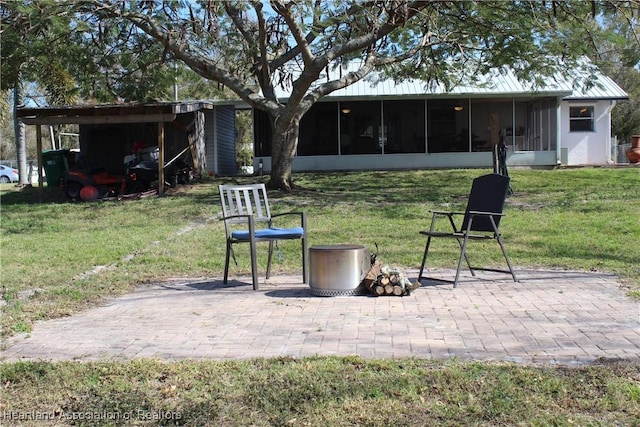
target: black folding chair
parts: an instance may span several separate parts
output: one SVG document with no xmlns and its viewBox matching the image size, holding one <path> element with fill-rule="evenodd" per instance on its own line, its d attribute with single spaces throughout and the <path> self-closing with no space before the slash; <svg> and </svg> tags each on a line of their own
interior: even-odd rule
<svg viewBox="0 0 640 427">
<path fill-rule="evenodd" d="M 475 270 L 508 273 L 512 274 L 513 280 L 517 282 L 516 276 L 505 248 L 499 229 L 506 197 L 510 190 L 508 177 L 497 174 L 488 174 L 474 179 L 465 212 L 454 212 L 432 211 L 431 228 L 427 231 L 420 231 L 420 234 L 427 236 L 427 240 L 419 274 L 418 280 L 428 279 L 453 283 L 456 288 L 464 259 L 472 275 L 475 276 Z M 454 281 L 424 277 L 423 274 L 432 238 L 455 238 L 461 249 Z M 470 240 L 493 240 L 498 242 L 509 269 L 505 270 L 488 268 L 472 267 L 467 254 L 467 245 Z M 436 230 L 436 222 L 438 218 L 446 215 L 453 230 L 445 232 Z M 464 216 L 459 229 L 453 219 L 457 216 Z"/>
</svg>

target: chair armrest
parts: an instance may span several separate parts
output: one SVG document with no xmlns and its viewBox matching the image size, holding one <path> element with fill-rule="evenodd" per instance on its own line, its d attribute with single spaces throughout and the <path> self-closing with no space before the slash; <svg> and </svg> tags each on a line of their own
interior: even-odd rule
<svg viewBox="0 0 640 427">
<path fill-rule="evenodd" d="M 295 215 L 299 215 L 301 216 L 305 214 L 304 212 L 287 212 L 285 213 L 274 214 L 270 216 L 273 218 L 280 217 L 280 216 Z"/>
<path fill-rule="evenodd" d="M 273 220 L 274 218 L 286 216 L 299 216 L 300 218 L 300 223 L 302 228 L 306 230 L 306 213 L 304 212 L 299 212 L 296 211 L 292 212 L 288 212 L 277 214 L 272 215 L 271 217 L 271 221 L 269 221 L 269 226 L 272 226 Z"/>
<path fill-rule="evenodd" d="M 469 211 L 469 214 L 471 215 L 475 215 L 494 216 L 504 216 L 504 213 L 487 212 L 481 211 Z"/>
<path fill-rule="evenodd" d="M 438 216 L 446 216 L 453 232 L 457 232 L 458 230 L 454 221 L 453 217 L 457 215 L 464 215 L 464 212 L 452 211 L 447 211 L 429 210 L 433 214 L 432 216 L 430 228 L 428 233 L 432 233 L 436 232 L 436 224 L 438 220 Z"/>
<path fill-rule="evenodd" d="M 256 221 L 253 215 L 245 214 L 241 214 L 237 215 L 233 215 L 224 217 L 224 216 L 219 219 L 221 221 L 225 221 L 225 226 L 227 229 L 227 232 L 230 233 L 230 228 L 228 228 L 231 225 L 236 227 L 246 225 L 248 226 L 250 230 L 254 230 L 256 222 L 265 222 L 265 220 L 260 221 Z"/>
<path fill-rule="evenodd" d="M 431 210 L 428 212 L 430 212 L 436 215 L 444 215 L 449 216 L 458 215 L 462 215 L 466 214 L 464 212 L 454 211 L 445 211 Z"/>
<path fill-rule="evenodd" d="M 244 218 L 248 220 L 251 216 L 252 215 L 245 214 L 243 215 L 237 215 L 227 216 L 223 216 L 219 218 L 220 221 L 224 221 L 232 219 L 239 219 Z"/>
</svg>

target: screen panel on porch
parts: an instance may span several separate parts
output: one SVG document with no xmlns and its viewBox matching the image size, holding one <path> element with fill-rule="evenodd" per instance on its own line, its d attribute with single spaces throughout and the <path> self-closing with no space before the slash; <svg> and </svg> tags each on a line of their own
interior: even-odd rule
<svg viewBox="0 0 640 427">
<path fill-rule="evenodd" d="M 469 151 L 469 119 L 468 100 L 428 100 L 427 104 L 428 114 L 427 133 L 428 131 L 428 153 L 455 152 L 465 152 Z"/>
<path fill-rule="evenodd" d="M 337 123 L 338 113 L 338 104 L 334 102 L 318 102 L 311 107 L 301 120 L 297 153 L 299 156 L 322 155 L 338 155 L 338 128 Z"/>
<path fill-rule="evenodd" d="M 542 99 L 510 99 L 498 100 L 476 99 L 471 101 L 472 131 L 472 151 L 490 151 L 493 145 L 501 141 L 505 143 L 510 152 L 526 151 L 554 151 L 556 147 L 556 135 L 557 121 L 555 111 L 555 102 L 554 98 Z"/>
<path fill-rule="evenodd" d="M 385 141 L 384 150 L 384 154 L 415 153 L 425 153 L 426 148 L 425 143 L 425 100 L 396 100 L 396 101 L 383 101 L 383 115 L 385 125 L 383 135 Z"/>
<path fill-rule="evenodd" d="M 340 146 L 341 154 L 347 155 L 356 154 L 378 154 L 382 152 L 382 148 L 384 144 L 383 133 L 381 127 L 381 101 L 352 101 L 352 102 L 340 102 Z"/>
</svg>

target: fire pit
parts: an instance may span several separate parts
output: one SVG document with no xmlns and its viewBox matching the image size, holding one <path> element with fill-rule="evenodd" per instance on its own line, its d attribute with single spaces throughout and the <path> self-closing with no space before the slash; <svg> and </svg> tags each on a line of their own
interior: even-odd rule
<svg viewBox="0 0 640 427">
<path fill-rule="evenodd" d="M 344 244 L 342 245 L 330 245 L 314 246 L 309 249 L 310 278 L 309 285 L 313 294 L 317 296 L 331 296 L 358 295 L 368 292 L 359 285 L 367 274 L 371 266 L 370 251 L 365 246 Z"/>
</svg>

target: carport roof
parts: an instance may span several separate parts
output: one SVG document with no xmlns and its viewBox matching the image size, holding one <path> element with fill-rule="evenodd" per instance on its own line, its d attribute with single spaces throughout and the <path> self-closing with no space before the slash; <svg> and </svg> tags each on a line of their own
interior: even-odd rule
<svg viewBox="0 0 640 427">
<path fill-rule="evenodd" d="M 175 120 L 177 114 L 187 113 L 207 109 L 213 109 L 214 103 L 202 101 L 189 101 L 187 102 L 171 102 L 93 105 L 65 106 L 58 106 L 42 108 L 18 108 L 16 114 L 25 124 L 38 125 L 78 124 L 132 123 L 158 122 L 169 122 Z"/>
</svg>

